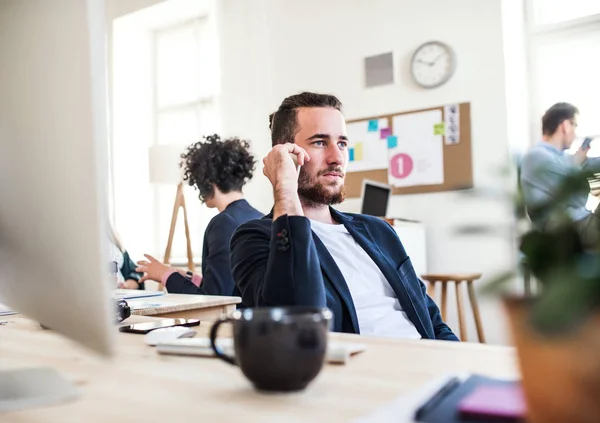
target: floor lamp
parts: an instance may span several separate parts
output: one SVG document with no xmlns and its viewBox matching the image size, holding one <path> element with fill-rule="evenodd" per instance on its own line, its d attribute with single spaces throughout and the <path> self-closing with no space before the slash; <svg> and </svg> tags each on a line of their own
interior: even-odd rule
<svg viewBox="0 0 600 423">
<path fill-rule="evenodd" d="M 176 190 L 170 227 L 168 239 L 164 254 L 163 261 L 166 265 L 170 263 L 171 254 L 174 236 L 180 209 L 183 209 L 184 228 L 187 246 L 187 250 L 188 270 L 194 271 L 194 265 L 188 221 L 187 211 L 183 187 L 182 171 L 179 165 L 181 160 L 180 156 L 186 149 L 187 145 L 156 145 L 149 148 L 149 168 L 150 182 L 156 184 L 160 184 L 176 186 Z M 159 285 L 159 290 L 163 289 L 163 285 Z"/>
</svg>

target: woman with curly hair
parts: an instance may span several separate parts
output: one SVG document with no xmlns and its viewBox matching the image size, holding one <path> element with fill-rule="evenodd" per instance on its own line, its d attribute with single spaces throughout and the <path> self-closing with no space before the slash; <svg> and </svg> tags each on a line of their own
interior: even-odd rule
<svg viewBox="0 0 600 423">
<path fill-rule="evenodd" d="M 236 228 L 247 221 L 261 218 L 263 214 L 249 205 L 243 196 L 242 189 L 246 182 L 252 178 L 255 165 L 255 159 L 248 150 L 249 142 L 235 138 L 221 140 L 219 135 L 206 136 L 204 142 L 198 142 L 188 147 L 187 153 L 182 154 L 185 181 L 199 190 L 199 199 L 210 208 L 216 208 L 221 212 L 210 221 L 205 232 L 202 256 L 202 276 L 188 272 L 173 269 L 145 253 L 146 260 L 139 261 L 136 271 L 145 272 L 140 282 L 150 279 L 160 282 L 172 293 L 232 296 L 237 293 L 231 271 L 229 257 L 230 251 L 229 242 Z"/>
</svg>

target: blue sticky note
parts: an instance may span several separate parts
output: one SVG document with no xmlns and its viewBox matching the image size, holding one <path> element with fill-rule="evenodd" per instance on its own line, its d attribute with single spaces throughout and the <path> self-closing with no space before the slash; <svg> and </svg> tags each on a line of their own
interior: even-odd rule
<svg viewBox="0 0 600 423">
<path fill-rule="evenodd" d="M 393 135 L 391 135 L 387 137 L 387 142 L 388 148 L 393 148 L 397 147 L 397 140 L 398 142 L 397 136 Z"/>
<path fill-rule="evenodd" d="M 349 151 L 349 161 L 354 161 L 354 148 L 350 148 Z"/>
<path fill-rule="evenodd" d="M 378 129 L 378 120 L 374 119 L 376 120 L 369 120 L 368 125 L 368 131 L 371 132 L 376 132 Z"/>
</svg>

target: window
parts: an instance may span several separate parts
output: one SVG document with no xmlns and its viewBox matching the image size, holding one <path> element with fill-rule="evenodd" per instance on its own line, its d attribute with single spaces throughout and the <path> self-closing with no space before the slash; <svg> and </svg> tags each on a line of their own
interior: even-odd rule
<svg viewBox="0 0 600 423">
<path fill-rule="evenodd" d="M 594 94 L 600 91 L 600 80 L 597 75 L 600 67 L 600 1 L 594 0 L 529 0 L 529 12 L 528 16 L 531 44 L 531 67 L 532 101 L 534 112 L 534 126 L 539 127 L 539 119 L 547 108 L 559 101 L 569 102 L 577 106 L 580 110 L 578 133 L 581 137 L 600 134 L 600 97 Z M 541 129 L 536 128 L 535 138 L 541 137 Z M 546 25 L 559 22 L 563 23 L 559 26 Z"/>
<path fill-rule="evenodd" d="M 566 101 L 575 105 L 580 109 L 577 132 L 580 136 L 595 135 L 600 135 L 600 79 L 598 75 L 600 68 L 600 28 L 596 31 L 588 31 L 569 36 L 563 34 L 557 38 L 545 39 L 537 43 L 535 54 L 534 80 L 537 102 L 540 107 L 538 115 L 543 114 L 544 110 L 553 104 L 560 101 Z"/>
<path fill-rule="evenodd" d="M 154 112 L 154 144 L 165 144 L 188 145 L 201 140 L 202 136 L 212 133 L 218 133 L 220 125 L 217 109 L 217 98 L 218 78 L 214 35 L 211 22 L 207 16 L 154 32 Z M 185 186 L 186 204 L 193 252 L 196 257 L 201 255 L 203 234 L 210 219 L 217 213 L 201 204 L 194 188 Z M 164 186 L 157 186 L 155 199 L 157 211 L 157 231 L 156 241 L 161 249 L 167 245 L 176 187 Z M 186 251 L 185 235 L 183 229 L 183 218 L 180 214 L 173 243 L 171 262 L 185 263 Z"/>
<path fill-rule="evenodd" d="M 168 237 L 176 191 L 176 185 L 158 185 L 149 182 L 149 147 L 155 145 L 185 146 L 200 140 L 202 135 L 221 131 L 218 109 L 219 81 L 217 32 L 215 22 L 215 1 L 191 2 L 187 0 L 169 0 L 123 15 L 113 21 L 109 54 L 112 60 L 110 78 L 112 98 L 112 133 L 111 146 L 115 227 L 134 260 L 139 260 L 143 253 L 149 253 L 162 260 Z M 198 262 L 201 256 L 204 230 L 208 222 L 217 212 L 202 206 L 193 188 L 186 186 L 185 191 L 193 253 Z M 182 216 L 178 218 L 170 263 L 186 263 L 186 245 Z"/>
<path fill-rule="evenodd" d="M 531 0 L 533 12 L 533 21 L 535 25 L 543 25 L 554 24 L 588 16 L 600 13 L 600 1 L 596 0 Z"/>
</svg>

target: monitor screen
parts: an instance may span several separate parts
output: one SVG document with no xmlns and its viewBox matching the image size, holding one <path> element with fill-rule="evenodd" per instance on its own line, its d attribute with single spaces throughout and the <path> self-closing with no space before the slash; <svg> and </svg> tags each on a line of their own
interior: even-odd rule
<svg viewBox="0 0 600 423">
<path fill-rule="evenodd" d="M 383 186 L 371 184 L 367 182 L 364 186 L 364 188 L 361 213 L 379 217 L 386 217 L 390 192 L 391 188 Z"/>
</svg>

